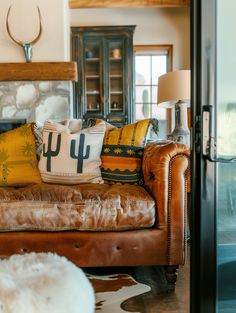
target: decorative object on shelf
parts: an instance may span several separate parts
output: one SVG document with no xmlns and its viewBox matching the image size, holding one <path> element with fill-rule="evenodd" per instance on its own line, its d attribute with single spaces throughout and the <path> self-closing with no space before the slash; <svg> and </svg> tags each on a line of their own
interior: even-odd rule
<svg viewBox="0 0 236 313">
<path fill-rule="evenodd" d="M 86 53 L 85 51 L 86 58 L 94 58 L 94 54 L 93 51 L 89 50 L 91 49 L 86 49 Z"/>
<path fill-rule="evenodd" d="M 11 6 L 10 6 L 7 13 L 6 24 L 6 26 L 8 34 L 13 41 L 17 44 L 23 48 L 25 55 L 26 62 L 31 62 L 33 53 L 32 52 L 32 46 L 40 39 L 42 32 L 42 28 L 41 15 L 39 7 L 37 7 L 39 18 L 39 32 L 37 36 L 32 41 L 28 43 L 24 43 L 19 40 L 16 40 L 11 33 L 9 25 L 9 15 L 11 10 Z"/>
<path fill-rule="evenodd" d="M 175 128 L 172 133 L 168 135 L 168 139 L 169 139 L 189 145 L 190 141 L 190 132 L 188 127 L 187 108 L 190 104 L 191 93 L 190 92 L 190 70 L 178 70 L 180 71 L 170 72 L 161 76 L 158 81 L 158 104 L 160 107 L 171 108 L 175 107 Z"/>
<path fill-rule="evenodd" d="M 121 58 L 121 50 L 117 48 L 116 48 L 112 50 L 112 57 L 117 59 Z"/>
<path fill-rule="evenodd" d="M 112 108 L 115 109 L 119 108 L 118 107 L 118 103 L 114 101 L 112 104 Z"/>
</svg>

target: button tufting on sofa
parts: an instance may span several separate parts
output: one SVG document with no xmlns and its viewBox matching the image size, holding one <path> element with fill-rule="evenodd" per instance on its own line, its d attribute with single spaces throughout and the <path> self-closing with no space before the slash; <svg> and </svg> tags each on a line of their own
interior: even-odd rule
<svg viewBox="0 0 236 313">
<path fill-rule="evenodd" d="M 26 248 L 22 248 L 20 249 L 21 253 L 25 253 L 30 251 Z"/>
<path fill-rule="evenodd" d="M 151 180 L 149 181 L 154 181 L 155 177 L 153 173 L 151 171 L 150 175 L 149 179 Z"/>
</svg>

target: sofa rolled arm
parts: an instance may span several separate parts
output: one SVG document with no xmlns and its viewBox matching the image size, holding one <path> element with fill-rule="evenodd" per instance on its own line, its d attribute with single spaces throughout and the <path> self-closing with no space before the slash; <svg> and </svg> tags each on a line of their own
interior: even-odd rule
<svg viewBox="0 0 236 313">
<path fill-rule="evenodd" d="M 145 187 L 152 195 L 156 201 L 157 211 L 157 227 L 167 226 L 169 216 L 167 214 L 177 214 L 177 211 L 182 211 L 186 208 L 187 194 L 187 188 L 190 164 L 190 153 L 189 149 L 186 145 L 170 141 L 158 141 L 156 142 L 148 143 L 144 150 L 143 163 L 142 167 Z M 172 221 L 175 222 L 176 218 Z M 167 212 L 171 210 L 171 212 Z"/>
<path fill-rule="evenodd" d="M 187 212 L 187 195 L 190 167 L 190 153 L 189 149 L 186 145 L 170 141 L 158 141 L 147 144 L 144 150 L 143 163 L 142 167 L 144 179 L 145 187 L 151 194 L 155 200 L 156 204 L 156 222 L 155 226 L 166 231 L 168 239 L 168 252 L 169 258 L 173 255 L 179 255 L 179 259 L 180 257 L 179 253 L 175 254 L 177 249 L 184 251 L 184 248 L 186 236 Z M 176 259 L 169 262 L 175 264 Z"/>
</svg>

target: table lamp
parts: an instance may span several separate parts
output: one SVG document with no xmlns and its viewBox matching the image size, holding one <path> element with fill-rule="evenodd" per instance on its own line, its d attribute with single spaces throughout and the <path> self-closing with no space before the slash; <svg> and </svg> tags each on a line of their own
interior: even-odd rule
<svg viewBox="0 0 236 313">
<path fill-rule="evenodd" d="M 190 88 L 190 70 L 178 70 L 180 71 L 170 72 L 159 77 L 158 84 L 158 97 L 157 102 L 160 107 L 169 108 L 175 108 L 175 127 L 173 131 L 168 135 L 168 139 L 169 139 L 189 145 L 190 139 L 190 132 L 188 126 L 188 120 L 187 109 L 190 105 L 190 95 L 191 97 Z"/>
</svg>

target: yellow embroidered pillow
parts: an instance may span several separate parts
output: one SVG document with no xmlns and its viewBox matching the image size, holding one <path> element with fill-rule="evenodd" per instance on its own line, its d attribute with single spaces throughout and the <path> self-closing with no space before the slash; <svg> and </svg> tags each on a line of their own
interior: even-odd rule
<svg viewBox="0 0 236 313">
<path fill-rule="evenodd" d="M 37 164 L 35 143 L 35 139 L 31 128 L 31 124 L 25 124 L 25 125 L 10 131 L 0 134 L 0 186 L 16 186 L 25 185 L 33 183 L 40 183 L 41 179 Z"/>
<path fill-rule="evenodd" d="M 101 159 L 102 163 L 101 167 L 102 177 L 106 182 L 136 184 L 142 184 L 142 168 L 141 170 L 142 162 L 143 150 L 146 144 L 150 131 L 155 127 L 157 132 L 158 126 L 158 121 L 153 119 L 147 119 L 141 121 L 118 128 L 110 129 L 106 131 L 103 143 L 103 147 L 101 155 Z"/>
</svg>

